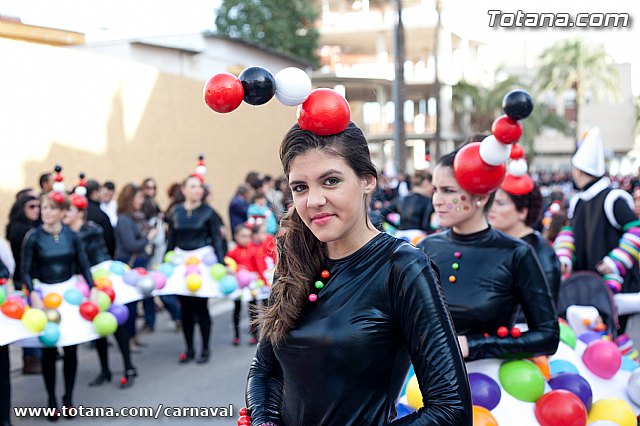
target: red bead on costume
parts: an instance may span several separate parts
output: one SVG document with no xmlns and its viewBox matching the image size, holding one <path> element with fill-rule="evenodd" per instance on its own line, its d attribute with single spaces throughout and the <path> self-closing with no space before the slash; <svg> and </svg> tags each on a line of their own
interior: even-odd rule
<svg viewBox="0 0 640 426">
<path fill-rule="evenodd" d="M 460 257 L 461 259 L 461 253 L 458 251 L 457 250 L 454 254 L 455 257 L 459 259 Z"/>
<path fill-rule="evenodd" d="M 500 338 L 504 338 L 508 336 L 509 335 L 509 331 L 507 327 L 503 326 L 502 326 L 497 329 L 497 334 Z"/>
<path fill-rule="evenodd" d="M 317 295 L 315 294 L 310 294 L 308 297 L 309 301 L 311 302 L 315 302 L 317 299 Z"/>
<path fill-rule="evenodd" d="M 513 338 L 518 338 L 522 335 L 522 331 L 518 328 L 514 327 L 515 328 L 512 328 L 510 333 Z"/>
<path fill-rule="evenodd" d="M 0 285 L 4 285 L 6 284 L 7 280 L 6 278 L 0 278 Z"/>
<path fill-rule="evenodd" d="M 250 426 L 251 422 L 251 420 L 248 416 L 244 415 L 246 416 L 241 416 L 238 420 L 238 426 Z"/>
<path fill-rule="evenodd" d="M 488 338 L 489 337 L 489 333 L 484 332 L 486 333 L 483 334 L 485 338 Z"/>
<path fill-rule="evenodd" d="M 329 271 L 327 270 L 323 270 L 321 274 L 321 277 L 324 279 L 328 279 L 330 275 Z"/>
<path fill-rule="evenodd" d="M 456 282 L 456 277 L 454 275 L 450 275 L 452 276 L 449 276 L 449 282 L 454 283 Z"/>
<path fill-rule="evenodd" d="M 241 409 L 240 407 L 239 414 L 241 416 L 247 416 L 248 411 L 246 407 L 242 407 Z"/>
</svg>

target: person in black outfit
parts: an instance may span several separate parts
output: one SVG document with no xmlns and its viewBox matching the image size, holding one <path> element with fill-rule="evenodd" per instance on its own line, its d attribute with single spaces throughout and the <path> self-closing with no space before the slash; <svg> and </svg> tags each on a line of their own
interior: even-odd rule
<svg viewBox="0 0 640 426">
<path fill-rule="evenodd" d="M 229 211 L 230 225 L 232 236 L 237 225 L 244 223 L 247 219 L 247 214 L 251 190 L 247 185 L 243 184 L 237 187 L 236 193 L 229 204 Z"/>
<path fill-rule="evenodd" d="M 9 345 L 0 346 L 0 426 L 11 426 L 11 396 L 10 369 Z M 10 272 L 5 264 L 0 259 L 0 280 L 4 281 L 0 285 L 0 286 L 5 285 L 7 278 L 8 280 L 11 276 Z"/>
<path fill-rule="evenodd" d="M 215 213 L 212 208 L 203 202 L 204 191 L 202 178 L 198 175 L 193 175 L 183 180 L 182 191 L 185 197 L 185 201 L 173 207 L 169 214 L 168 222 L 169 226 L 167 251 L 173 251 L 176 247 L 185 250 L 195 250 L 207 246 L 212 246 L 219 263 L 223 262 L 225 253 L 220 234 L 220 224 Z M 212 324 L 208 307 L 208 298 L 178 295 L 182 310 L 182 323 L 187 352 L 180 354 L 180 362 L 185 363 L 195 358 L 193 339 L 195 323 L 199 323 L 202 340 L 202 351 L 196 362 L 205 363 L 209 361 L 210 353 L 209 344 Z"/>
<path fill-rule="evenodd" d="M 428 234 L 432 232 L 430 222 L 433 211 L 431 196 L 432 191 L 431 174 L 423 171 L 416 171 L 413 177 L 412 193 L 404 197 L 397 197 L 386 209 L 390 212 L 398 213 L 400 216 L 399 230 L 421 230 Z"/>
<path fill-rule="evenodd" d="M 540 232 L 534 230 L 534 226 L 538 223 L 542 215 L 542 196 L 539 188 L 534 184 L 532 191 L 519 195 L 513 194 L 513 189 L 503 183 L 500 189 L 496 191 L 495 199 L 489 212 L 488 217 L 489 223 L 496 229 L 516 238 L 520 238 L 532 246 L 542 267 L 555 305 L 557 303 L 561 279 L 560 263 L 551 244 Z M 523 176 L 519 179 L 531 178 Z M 524 319 L 519 317 L 518 321 Z"/>
<path fill-rule="evenodd" d="M 94 180 L 87 180 L 86 185 L 88 204 L 86 219 L 97 224 L 103 228 L 105 243 L 110 257 L 115 258 L 115 241 L 114 230 L 108 215 L 100 208 L 99 192 L 100 188 L 100 184 Z"/>
<path fill-rule="evenodd" d="M 487 222 L 485 215 L 493 200 L 494 194 L 473 195 L 463 190 L 455 179 L 452 166 L 456 151 L 441 158 L 434 170 L 433 183 L 435 188 L 433 204 L 442 226 L 450 229 L 427 237 L 417 245 L 437 264 L 442 277 L 443 288 L 465 359 L 470 361 L 485 358 L 518 358 L 554 354 L 559 343 L 559 328 L 553 300 L 543 271 L 531 246 L 519 239 L 513 238 L 492 228 Z M 513 331 L 516 313 L 521 306 L 529 331 L 520 334 Z"/>
<path fill-rule="evenodd" d="M 75 194 L 71 199 L 71 204 L 65 215 L 64 223 L 81 237 L 90 265 L 93 266 L 111 260 L 106 247 L 102 228 L 93 222 L 85 220 L 87 202 L 85 197 Z M 124 325 L 119 325 L 114 335 L 122 355 L 124 366 L 124 375 L 120 382 L 121 389 L 133 386 L 134 377 L 137 377 L 137 371 L 131 361 L 129 335 Z M 96 347 L 101 367 L 101 373 L 88 385 L 94 387 L 111 381 L 111 374 L 108 362 L 108 345 L 106 336 L 96 340 Z"/>
<path fill-rule="evenodd" d="M 37 278 L 43 285 L 61 283 L 67 281 L 77 272 L 81 273 L 90 287 L 94 286 L 87 256 L 79 236 L 62 223 L 63 212 L 68 208 L 68 200 L 60 193 L 54 193 L 63 197 L 61 203 L 54 201 L 51 193 L 41 196 L 42 216 L 42 225 L 30 231 L 25 238 L 22 251 L 22 274 L 28 290 L 32 306 L 36 308 L 43 308 L 43 302 L 38 292 L 34 291 L 33 280 Z M 43 348 L 42 365 L 42 371 L 49 398 L 48 404 L 49 408 L 57 408 L 57 404 L 55 388 L 56 380 L 56 366 L 57 348 Z M 65 393 L 63 397 L 63 405 L 69 407 L 73 405 L 73 391 L 77 370 L 77 345 L 64 346 L 64 367 Z M 95 290 L 92 289 L 92 298 L 96 299 Z M 52 416 L 49 420 L 57 420 L 59 416 Z"/>
<path fill-rule="evenodd" d="M 248 377 L 246 399 L 251 425 L 377 426 L 386 425 L 472 425 L 472 404 L 465 368 L 435 270 L 425 255 L 408 243 L 376 230 L 367 217 L 367 208 L 376 184 L 377 171 L 371 161 L 366 139 L 359 128 L 351 123 L 344 131 L 332 136 L 318 136 L 295 125 L 285 137 L 280 148 L 280 157 L 293 194 L 293 208 L 282 217 L 281 226 L 285 231 L 278 239 L 276 275 L 269 304 L 263 312 L 260 340 Z M 425 407 L 407 416 L 396 420 L 396 404 L 411 361 L 414 365 Z"/>
</svg>

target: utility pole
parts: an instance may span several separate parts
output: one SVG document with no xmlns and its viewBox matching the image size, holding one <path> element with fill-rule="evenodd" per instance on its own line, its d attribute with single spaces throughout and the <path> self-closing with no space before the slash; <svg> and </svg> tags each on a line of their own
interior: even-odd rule
<svg viewBox="0 0 640 426">
<path fill-rule="evenodd" d="M 440 51 L 439 46 L 440 38 L 441 18 L 442 4 L 441 0 L 436 0 L 437 22 L 434 39 L 434 65 L 435 63 L 434 85 L 436 104 L 436 118 L 435 141 L 435 161 L 439 160 L 441 156 L 441 129 L 442 125 L 441 120 L 441 88 L 439 76 L 439 59 Z"/>
<path fill-rule="evenodd" d="M 395 76 L 392 87 L 392 95 L 395 108 L 394 133 L 394 146 L 395 144 L 394 156 L 395 164 L 398 175 L 404 174 L 406 171 L 407 151 L 405 141 L 404 104 L 404 71 L 405 49 L 404 29 L 402 21 L 402 0 L 396 0 L 397 12 L 397 18 L 393 33 L 395 70 Z"/>
</svg>

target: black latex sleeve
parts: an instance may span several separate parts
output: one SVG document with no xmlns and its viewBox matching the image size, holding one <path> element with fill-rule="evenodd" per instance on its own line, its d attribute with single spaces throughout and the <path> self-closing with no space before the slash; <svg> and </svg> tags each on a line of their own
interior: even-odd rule
<svg viewBox="0 0 640 426">
<path fill-rule="evenodd" d="M 279 425 L 281 421 L 280 415 L 283 398 L 283 374 L 279 362 L 276 357 L 269 339 L 264 338 L 259 341 L 256 353 L 251 365 L 249 373 L 246 391 L 246 403 L 251 419 L 251 426 L 257 426 L 270 421 Z"/>
</svg>

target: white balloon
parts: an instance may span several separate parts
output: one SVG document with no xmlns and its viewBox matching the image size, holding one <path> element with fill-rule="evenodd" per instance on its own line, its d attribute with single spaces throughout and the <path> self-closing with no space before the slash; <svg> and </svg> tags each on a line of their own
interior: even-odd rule
<svg viewBox="0 0 640 426">
<path fill-rule="evenodd" d="M 289 67 L 281 70 L 275 75 L 276 89 L 275 95 L 279 102 L 287 106 L 294 106 L 302 104 L 308 97 L 312 87 L 310 79 L 306 72 L 298 68 L 293 67 Z"/>
<path fill-rule="evenodd" d="M 627 390 L 627 394 L 631 401 L 635 403 L 636 405 L 640 405 L 640 367 L 633 371 L 633 372 L 629 378 Z"/>
<path fill-rule="evenodd" d="M 53 191 L 57 192 L 61 192 L 61 193 L 65 191 L 65 187 L 64 182 L 54 182 L 52 187 Z"/>
<path fill-rule="evenodd" d="M 202 175 L 206 174 L 206 167 L 204 166 L 197 166 L 195 170 L 197 174 L 202 176 Z"/>
<path fill-rule="evenodd" d="M 522 159 L 516 159 L 518 160 L 514 160 L 510 161 L 508 168 L 508 172 L 512 175 L 518 177 L 522 176 L 526 174 L 528 170 L 528 168 L 526 160 Z"/>
<path fill-rule="evenodd" d="M 504 144 L 499 142 L 492 134 L 484 139 L 481 143 L 479 151 L 482 160 L 486 163 L 493 166 L 497 166 L 507 161 L 510 155 L 511 149 L 511 144 Z"/>
<path fill-rule="evenodd" d="M 85 186 L 77 186 L 75 189 L 74 193 L 80 196 L 86 196 L 87 191 Z"/>
</svg>

